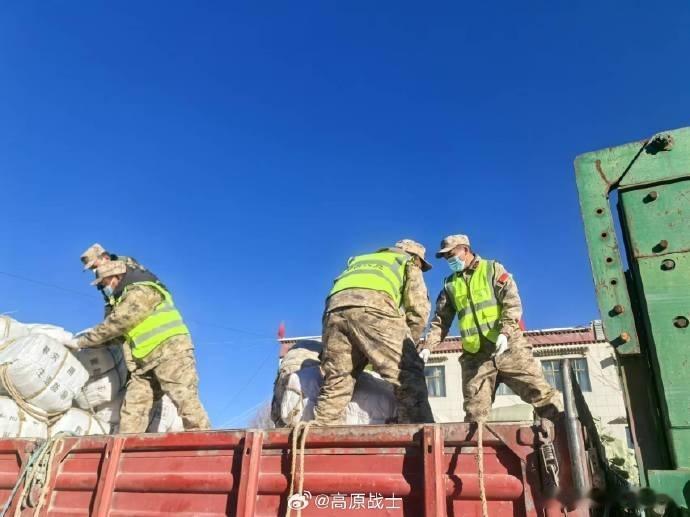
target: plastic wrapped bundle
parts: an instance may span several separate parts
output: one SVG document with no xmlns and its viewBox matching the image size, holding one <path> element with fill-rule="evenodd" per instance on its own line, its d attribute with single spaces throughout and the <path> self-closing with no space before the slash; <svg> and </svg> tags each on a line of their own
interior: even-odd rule
<svg viewBox="0 0 690 517">
<path fill-rule="evenodd" d="M 39 334 L 46 335 L 58 341 L 63 342 L 72 338 L 73 334 L 58 326 L 43 324 L 25 324 L 6 316 L 2 315 L 0 318 L 0 345 L 6 340 L 18 339 L 32 334 L 34 335 Z"/>
<path fill-rule="evenodd" d="M 351 400 L 345 408 L 343 423 L 350 425 L 385 424 L 395 420 L 397 413 L 397 404 L 392 385 L 373 372 L 363 372 L 357 380 Z M 309 367 L 300 370 L 290 375 L 281 398 L 280 417 L 283 423 L 289 426 L 294 426 L 297 422 L 313 420 L 314 416 L 314 407 L 319 394 L 322 381 L 322 376 L 319 367 Z"/>
<path fill-rule="evenodd" d="M 98 419 L 104 422 L 115 425 L 120 423 L 120 412 L 124 397 L 124 392 L 121 392 L 112 400 L 98 406 L 94 410 Z"/>
<path fill-rule="evenodd" d="M 99 377 L 124 363 L 124 359 L 122 349 L 122 345 L 111 345 L 111 346 L 95 348 L 86 348 L 79 351 L 75 354 L 77 358 L 88 371 L 90 377 Z"/>
<path fill-rule="evenodd" d="M 71 408 L 53 425 L 50 428 L 50 435 L 53 436 L 62 432 L 69 433 L 81 436 L 85 435 L 110 434 L 110 424 L 101 421 L 89 412 L 76 408 Z"/>
<path fill-rule="evenodd" d="M 89 379 L 82 390 L 76 397 L 75 401 L 78 406 L 83 409 L 94 408 L 114 400 L 125 386 L 127 378 L 127 370 L 124 361 L 120 361 L 111 369 L 101 376 Z"/>
<path fill-rule="evenodd" d="M 46 335 L 38 334 L 31 334 L 6 343 L 0 349 L 0 377 L 6 389 L 19 404 L 27 403 L 45 412 L 46 418 L 63 412 L 70 408 L 75 397 L 82 389 L 88 378 L 88 373 L 79 361 L 58 341 Z"/>
<path fill-rule="evenodd" d="M 0 397 L 0 436 L 4 438 L 14 438 L 18 437 L 29 438 L 40 438 L 45 439 L 48 435 L 48 429 L 47 424 L 34 418 L 25 412 L 10 398 L 4 397 Z"/>
<path fill-rule="evenodd" d="M 161 433 L 168 432 L 179 432 L 184 430 L 183 422 L 177 411 L 176 407 L 172 401 L 167 395 L 163 395 L 160 399 L 156 400 L 152 410 L 150 423 L 147 432 Z"/>
</svg>

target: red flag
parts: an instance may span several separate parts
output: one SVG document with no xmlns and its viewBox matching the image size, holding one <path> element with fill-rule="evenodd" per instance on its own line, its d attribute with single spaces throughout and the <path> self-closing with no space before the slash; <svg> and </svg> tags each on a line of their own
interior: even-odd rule
<svg viewBox="0 0 690 517">
<path fill-rule="evenodd" d="M 277 333 L 278 339 L 283 339 L 285 336 L 286 331 L 284 322 L 280 322 Z"/>
</svg>

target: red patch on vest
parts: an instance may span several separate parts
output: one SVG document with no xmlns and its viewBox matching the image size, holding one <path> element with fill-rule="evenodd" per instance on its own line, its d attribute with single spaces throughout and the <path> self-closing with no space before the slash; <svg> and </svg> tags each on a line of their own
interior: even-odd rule
<svg viewBox="0 0 690 517">
<path fill-rule="evenodd" d="M 505 272 L 498 278 L 497 283 L 503 285 L 510 279 L 510 277 L 509 273 Z"/>
</svg>

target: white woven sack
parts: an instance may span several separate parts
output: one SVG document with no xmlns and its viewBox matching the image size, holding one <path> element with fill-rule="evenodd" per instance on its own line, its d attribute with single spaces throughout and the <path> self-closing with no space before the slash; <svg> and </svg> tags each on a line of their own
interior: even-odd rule
<svg viewBox="0 0 690 517">
<path fill-rule="evenodd" d="M 121 407 L 124 399 L 124 390 L 113 400 L 109 401 L 94 408 L 96 415 L 101 421 L 110 423 L 111 424 L 119 424 Z"/>
<path fill-rule="evenodd" d="M 109 434 L 110 430 L 110 424 L 101 421 L 95 417 L 89 412 L 76 408 L 70 408 L 50 429 L 50 435 L 53 436 L 61 432 L 70 433 L 81 436 L 86 435 Z"/>
<path fill-rule="evenodd" d="M 397 402 L 392 385 L 383 379 L 376 372 L 363 372 L 357 379 L 352 398 L 346 407 L 345 414 L 345 424 L 352 425 L 383 424 L 389 423 L 397 414 Z"/>
<path fill-rule="evenodd" d="M 26 413 L 10 398 L 4 397 L 0 397 L 0 437 L 5 438 L 14 438 L 18 437 L 31 438 L 47 438 L 48 433 L 47 424 L 35 419 Z"/>
<path fill-rule="evenodd" d="M 349 425 L 381 424 L 390 422 L 397 414 L 397 404 L 392 385 L 373 372 L 362 372 L 357 380 L 351 401 L 346 406 L 343 417 L 343 423 Z M 281 400 L 281 419 L 287 426 L 294 426 L 297 422 L 313 420 L 315 404 L 319 394 L 322 381 L 321 373 L 319 367 L 308 367 L 300 370 L 290 375 Z"/>
<path fill-rule="evenodd" d="M 184 430 L 183 422 L 177 411 L 176 407 L 172 401 L 167 395 L 163 395 L 160 399 L 156 400 L 153 407 L 149 426 L 147 432 L 161 433 L 168 432 L 179 432 Z"/>
<path fill-rule="evenodd" d="M 120 361 L 115 367 L 99 377 L 93 378 L 88 381 L 81 392 L 76 396 L 75 401 L 78 406 L 83 409 L 93 408 L 114 400 L 125 385 L 127 378 L 127 370 L 124 361 Z"/>
<path fill-rule="evenodd" d="M 46 335 L 61 342 L 67 341 L 73 337 L 73 334 L 58 326 L 45 324 L 26 324 L 18 321 L 5 315 L 0 315 L 0 343 L 9 339 L 15 339 L 26 336 L 30 334 L 41 334 Z"/>
<path fill-rule="evenodd" d="M 98 377 L 106 373 L 122 363 L 124 363 L 124 359 L 121 345 L 112 345 L 107 347 L 89 348 L 82 349 L 75 354 L 76 356 L 89 373 L 89 377 Z"/>
<path fill-rule="evenodd" d="M 31 334 L 13 341 L 0 350 L 0 365 L 5 366 L 8 379 L 23 400 L 44 411 L 52 413 L 63 412 L 70 408 L 74 398 L 81 390 L 88 378 L 88 373 L 78 360 L 59 342 L 45 335 L 39 334 Z"/>
<path fill-rule="evenodd" d="M 314 416 L 314 406 L 319 393 L 322 382 L 322 376 L 319 367 L 313 366 L 301 369 L 296 372 L 289 375 L 288 380 L 283 393 L 281 403 L 281 418 L 284 423 L 289 426 L 294 426 L 297 422 L 313 420 Z"/>
</svg>

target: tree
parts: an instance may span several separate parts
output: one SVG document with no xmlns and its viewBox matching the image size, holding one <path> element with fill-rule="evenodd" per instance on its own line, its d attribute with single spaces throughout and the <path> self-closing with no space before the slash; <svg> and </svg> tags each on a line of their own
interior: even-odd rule
<svg viewBox="0 0 690 517">
<path fill-rule="evenodd" d="M 270 429 L 275 428 L 275 425 L 271 418 L 271 403 L 272 402 L 268 401 L 259 407 L 253 417 L 250 418 L 249 423 L 249 427 L 253 428 L 266 429 Z"/>
</svg>

